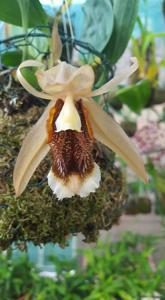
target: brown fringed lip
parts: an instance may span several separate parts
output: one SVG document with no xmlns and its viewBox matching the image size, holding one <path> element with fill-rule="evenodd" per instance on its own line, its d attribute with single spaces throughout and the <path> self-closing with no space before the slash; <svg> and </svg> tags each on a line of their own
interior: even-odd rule
<svg viewBox="0 0 165 300">
<path fill-rule="evenodd" d="M 53 191 L 59 198 L 59 194 L 62 195 L 62 189 L 68 189 L 68 195 L 83 194 L 83 185 L 85 189 L 86 189 L 88 181 L 92 179 L 93 183 L 90 188 L 88 183 L 88 186 L 89 193 L 99 186 L 100 178 L 100 172 L 99 168 L 94 161 L 92 153 L 93 149 L 94 141 L 92 129 L 87 114 L 87 110 L 80 99 L 75 105 L 81 121 L 81 131 L 79 132 L 75 130 L 64 130 L 57 133 L 56 121 L 64 104 L 64 103 L 60 98 L 54 106 L 50 111 L 49 118 L 47 123 L 48 135 L 48 142 L 51 150 L 52 158 L 52 167 L 50 172 L 48 176 L 48 182 Z M 59 190 L 57 192 L 57 185 Z M 85 190 L 86 195 L 87 194 L 87 190 Z"/>
</svg>

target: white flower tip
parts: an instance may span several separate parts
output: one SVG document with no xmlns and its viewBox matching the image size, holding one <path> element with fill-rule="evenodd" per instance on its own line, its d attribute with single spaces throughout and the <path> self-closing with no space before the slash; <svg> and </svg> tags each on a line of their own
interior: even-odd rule
<svg viewBox="0 0 165 300">
<path fill-rule="evenodd" d="M 131 57 L 130 60 L 132 63 L 138 64 L 138 61 L 136 57 Z"/>
<path fill-rule="evenodd" d="M 61 200 L 65 198 L 70 198 L 76 195 L 78 195 L 81 197 L 87 197 L 91 192 L 95 192 L 95 191 L 99 186 L 101 178 L 101 175 L 99 166 L 95 163 L 94 166 L 93 170 L 85 179 L 81 179 L 80 176 L 76 175 L 72 175 L 70 176 L 68 181 L 66 182 L 63 180 L 54 175 L 52 168 L 48 174 L 47 179 L 48 177 L 48 183 L 53 192 L 57 197 L 60 201 Z"/>
<path fill-rule="evenodd" d="M 131 68 L 132 67 L 133 68 L 132 72 L 135 72 L 138 68 L 138 61 L 136 57 L 131 57 L 130 60 L 132 64 Z"/>
<path fill-rule="evenodd" d="M 87 197 L 91 192 L 95 192 L 98 187 L 99 187 L 101 178 L 101 174 L 99 166 L 95 163 L 94 166 L 92 173 L 84 180 L 82 185 L 79 191 L 78 195 L 81 197 Z"/>
<path fill-rule="evenodd" d="M 21 193 L 17 187 L 14 187 L 15 191 L 15 196 L 16 198 L 20 196 L 21 194 Z"/>
<path fill-rule="evenodd" d="M 48 180 L 48 184 L 55 195 L 57 196 L 58 200 L 62 200 L 64 198 L 72 198 L 70 197 L 74 196 L 74 192 L 69 189 L 60 178 L 56 177 L 52 171 L 53 170 L 50 170 L 47 177 Z"/>
</svg>

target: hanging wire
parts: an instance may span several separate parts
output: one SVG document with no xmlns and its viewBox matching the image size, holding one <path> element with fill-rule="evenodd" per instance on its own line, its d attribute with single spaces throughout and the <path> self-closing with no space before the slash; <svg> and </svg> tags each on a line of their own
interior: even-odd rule
<svg viewBox="0 0 165 300">
<path fill-rule="evenodd" d="M 69 24 L 70 31 L 70 35 L 67 31 L 66 17 L 62 27 L 65 29 L 59 29 L 60 38 L 61 38 L 63 45 L 66 49 L 67 60 L 71 63 L 71 50 L 77 52 L 78 56 L 83 63 L 88 63 L 90 58 L 92 58 L 93 62 L 103 67 L 103 70 L 107 70 L 109 75 L 109 79 L 114 76 L 115 67 L 111 63 L 106 57 L 106 55 L 96 50 L 93 46 L 88 43 L 75 39 L 72 34 L 73 29 Z M 21 34 L 12 36 L 8 38 L 0 40 L 0 57 L 2 57 L 4 53 L 15 50 L 19 50 L 22 51 L 22 47 L 28 46 L 33 49 L 35 49 L 35 53 L 36 53 L 35 57 L 33 56 L 34 59 L 38 59 L 38 57 L 45 58 L 50 55 L 50 52 L 47 48 L 46 50 L 40 45 L 36 45 L 35 38 L 40 38 L 43 42 L 51 38 L 52 27 L 47 25 L 48 26 L 37 26 L 30 31 L 26 34 Z"/>
<path fill-rule="evenodd" d="M 63 19 L 64 31 L 65 33 L 71 36 L 71 40 L 73 41 L 74 39 L 74 35 L 73 30 L 72 23 L 70 15 L 70 12 L 68 6 L 68 0 L 64 0 L 63 5 L 64 11 L 62 21 Z M 72 47 L 69 47 L 68 41 L 66 44 L 67 58 L 69 63 L 71 63 L 71 60 L 72 56 L 71 52 Z M 67 25 L 68 23 L 69 29 L 68 31 Z"/>
<path fill-rule="evenodd" d="M 74 40 L 74 35 L 73 30 L 72 23 L 70 15 L 70 13 L 68 5 L 68 0 L 64 0 L 66 8 L 66 9 L 68 20 L 70 31 L 72 40 Z"/>
</svg>

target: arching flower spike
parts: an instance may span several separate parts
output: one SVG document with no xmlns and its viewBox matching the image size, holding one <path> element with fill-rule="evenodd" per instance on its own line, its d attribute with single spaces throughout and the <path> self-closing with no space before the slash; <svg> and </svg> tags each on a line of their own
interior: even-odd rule
<svg viewBox="0 0 165 300">
<path fill-rule="evenodd" d="M 46 71 L 40 70 L 36 71 L 36 77 L 43 92 L 38 91 L 27 82 L 21 73 L 21 69 L 25 67 L 44 67 L 40 62 L 31 60 L 23 62 L 19 67 L 17 73 L 19 80 L 26 90 L 35 96 L 50 100 L 50 102 L 42 116 L 32 128 L 24 141 L 16 162 L 14 173 L 14 185 L 17 197 L 23 192 L 35 170 L 50 150 L 52 155 L 52 166 L 48 176 L 48 184 L 58 199 L 68 198 L 77 195 L 84 197 L 88 196 L 90 192 L 94 192 L 99 187 L 101 176 L 99 167 L 94 161 L 92 154 L 93 145 L 96 139 L 107 146 L 122 157 L 127 163 L 143 181 L 147 182 L 147 177 L 142 160 L 131 141 L 117 123 L 98 106 L 92 98 L 94 96 L 103 94 L 113 89 L 124 79 L 130 76 L 138 67 L 136 58 L 131 58 L 132 65 L 97 90 L 92 91 L 94 80 L 94 73 L 92 68 L 88 64 L 78 68 L 64 62 L 60 62 L 54 67 Z"/>
</svg>

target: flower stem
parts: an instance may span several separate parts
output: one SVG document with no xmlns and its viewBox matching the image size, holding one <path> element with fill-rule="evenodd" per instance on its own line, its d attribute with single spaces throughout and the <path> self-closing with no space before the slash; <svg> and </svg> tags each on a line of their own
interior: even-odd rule
<svg viewBox="0 0 165 300">
<path fill-rule="evenodd" d="M 17 0 L 18 3 L 20 8 L 21 13 L 22 25 L 23 30 L 24 34 L 27 34 L 28 32 L 29 14 L 30 0 Z M 24 46 L 23 49 L 22 61 L 23 61 L 27 58 L 28 52 L 28 46 Z"/>
</svg>

